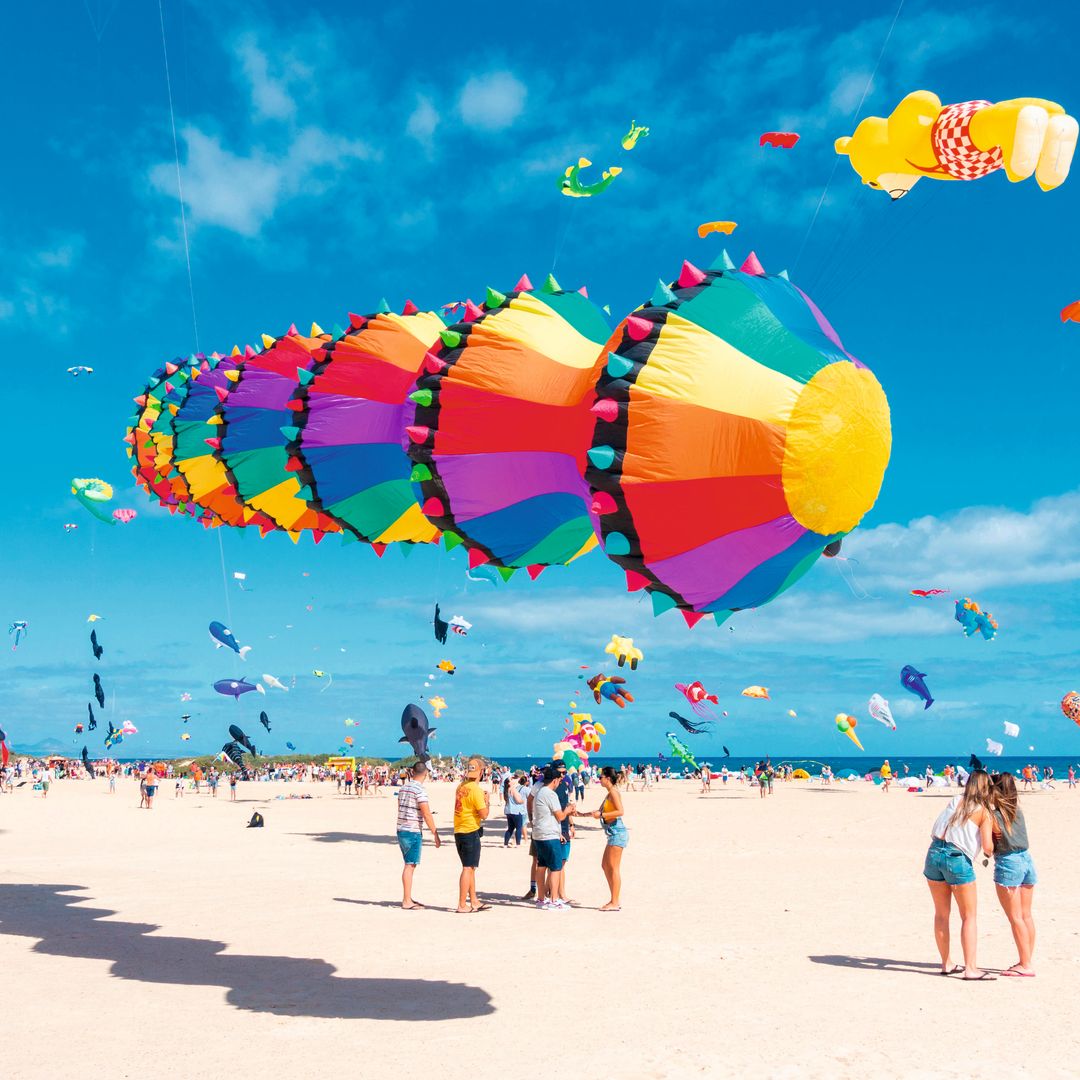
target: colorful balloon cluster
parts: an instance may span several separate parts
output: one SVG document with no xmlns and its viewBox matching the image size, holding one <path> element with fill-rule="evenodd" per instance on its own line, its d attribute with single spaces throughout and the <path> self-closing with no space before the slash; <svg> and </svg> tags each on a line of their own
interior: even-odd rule
<svg viewBox="0 0 1080 1080">
<path fill-rule="evenodd" d="M 261 346 L 168 362 L 139 393 L 126 437 L 137 482 L 173 512 L 193 516 L 207 528 L 225 525 L 284 531 L 295 541 L 308 530 L 319 543 L 328 532 L 370 544 L 380 556 L 390 542 L 464 545 L 472 568 L 489 564 L 505 579 L 523 567 L 534 578 L 547 566 L 567 564 L 598 544 L 626 570 L 628 588 L 650 592 L 655 614 L 677 607 L 691 626 L 709 614 L 720 624 L 732 611 L 764 604 L 788 587 L 860 520 L 876 499 L 892 441 L 887 401 L 873 374 L 847 351 L 812 301 L 782 274 L 768 276 L 752 253 L 738 270 L 726 254 L 707 272 L 684 262 L 678 278 L 609 332 L 605 318 L 583 290 L 566 291 L 550 276 L 538 290 L 524 276 L 508 294 L 488 288 L 484 304 L 464 303 L 462 320 L 451 326 L 407 302 L 404 311 L 349 316 L 349 327 L 263 337 Z"/>
</svg>

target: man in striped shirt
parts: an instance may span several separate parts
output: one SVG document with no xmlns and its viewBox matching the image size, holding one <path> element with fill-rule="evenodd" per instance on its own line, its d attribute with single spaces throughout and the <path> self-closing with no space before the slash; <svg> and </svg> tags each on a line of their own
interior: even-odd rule
<svg viewBox="0 0 1080 1080">
<path fill-rule="evenodd" d="M 413 875 L 420 860 L 422 847 L 422 825 L 426 825 L 432 834 L 436 849 L 442 845 L 430 810 L 428 796 L 421 783 L 428 773 L 424 762 L 418 762 L 412 767 L 410 779 L 399 789 L 397 809 L 397 838 L 404 861 L 402 878 L 403 890 L 402 908 L 407 910 L 421 909 L 425 906 L 414 901 L 411 894 Z"/>
</svg>

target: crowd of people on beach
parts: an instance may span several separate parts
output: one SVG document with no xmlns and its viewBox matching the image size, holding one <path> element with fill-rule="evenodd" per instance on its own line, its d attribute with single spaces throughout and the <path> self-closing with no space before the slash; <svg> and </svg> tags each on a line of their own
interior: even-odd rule
<svg viewBox="0 0 1080 1080">
<path fill-rule="evenodd" d="M 575 817 L 599 820 L 606 841 L 600 865 L 611 895 L 599 911 L 612 912 L 621 910 L 621 857 L 630 840 L 619 786 L 626 783 L 626 774 L 610 766 L 572 775 L 560 759 L 517 774 L 474 757 L 469 759 L 456 788 L 453 823 L 454 844 L 461 864 L 456 912 L 477 913 L 491 909 L 478 894 L 476 878 L 480 863 L 484 825 L 491 817 L 493 795 L 501 801 L 507 824 L 503 836 L 503 847 L 521 846 L 528 828 L 530 865 L 529 888 L 521 900 L 534 902 L 538 911 L 562 912 L 570 909 L 566 886 L 566 871 L 576 834 Z M 396 834 L 404 865 L 402 909 L 424 910 L 412 894 L 415 872 L 421 861 L 424 827 L 430 833 L 436 850 L 443 842 L 434 822 L 424 784 L 431 778 L 428 764 L 419 761 L 409 770 L 408 778 L 397 792 Z M 597 810 L 580 810 L 577 804 L 584 800 L 586 783 L 595 781 L 605 793 Z"/>
</svg>

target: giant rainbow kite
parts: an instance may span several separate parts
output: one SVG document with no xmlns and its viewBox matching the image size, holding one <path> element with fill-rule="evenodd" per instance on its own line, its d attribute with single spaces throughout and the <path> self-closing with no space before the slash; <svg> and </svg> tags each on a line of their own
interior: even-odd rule
<svg viewBox="0 0 1080 1080">
<path fill-rule="evenodd" d="M 763 605 L 790 586 L 860 521 L 876 500 L 891 448 L 887 398 L 870 370 L 848 353 L 813 301 L 782 274 L 768 276 L 752 253 L 738 270 L 725 253 L 708 272 L 684 263 L 676 282 L 659 283 L 650 301 L 622 320 L 613 332 L 584 289 L 566 292 L 551 276 L 537 289 L 524 277 L 506 294 L 489 288 L 483 305 L 468 302 L 454 326 L 408 302 L 403 311 L 350 316 L 348 329 L 297 331 L 225 354 L 197 355 L 163 364 L 138 395 L 126 437 L 137 482 L 174 513 L 192 516 L 208 528 L 226 525 L 322 538 L 331 533 L 371 545 L 380 556 L 389 543 L 464 545 L 472 567 L 491 563 L 505 579 L 523 568 L 534 578 L 547 566 L 566 564 L 598 545 L 625 570 L 629 590 L 646 589 L 656 614 L 677 607 L 691 627 L 708 614 L 720 624 L 734 611 Z"/>
</svg>

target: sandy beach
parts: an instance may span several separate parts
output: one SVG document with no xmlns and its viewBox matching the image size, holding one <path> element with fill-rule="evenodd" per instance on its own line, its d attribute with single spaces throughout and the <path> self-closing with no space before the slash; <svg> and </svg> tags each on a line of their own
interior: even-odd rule
<svg viewBox="0 0 1080 1080">
<path fill-rule="evenodd" d="M 1079 1041 L 1071 1016 L 1080 926 L 1075 850 L 1080 794 L 1062 789 L 1023 797 L 1039 874 L 1037 978 L 973 985 L 937 976 L 929 896 L 920 872 L 928 831 L 945 794 L 889 793 L 861 783 L 834 788 L 781 783 L 769 801 L 735 783 L 702 798 L 696 784 L 675 782 L 626 796 L 630 831 L 622 912 L 602 915 L 601 833 L 581 827 L 567 874 L 578 911 L 542 913 L 518 900 L 529 882 L 526 850 L 503 850 L 498 825 L 488 830 L 478 881 L 493 910 L 464 917 L 452 913 L 459 865 L 452 845 L 425 849 L 414 893 L 430 910 L 402 912 L 393 797 L 346 798 L 328 784 L 245 784 L 237 803 L 190 794 L 176 801 L 167 785 L 152 812 L 138 810 L 137 783 L 125 779 L 112 797 L 103 782 L 58 782 L 45 802 L 27 786 L 0 798 L 0 1006 L 12 1036 L 3 1055 L 5 1076 L 315 1076 L 345 1069 L 373 1076 L 404 1069 L 473 1078 L 554 1067 L 639 1077 L 736 1074 L 843 1076 L 894 1072 L 959 1077 L 994 1063 L 1035 1075 L 1074 1074 Z M 1016 958 L 987 870 L 980 870 L 980 963 L 998 969 Z M 452 786 L 432 784 L 432 802 L 442 829 L 451 828 Z M 244 828 L 256 807 L 266 816 L 264 830 Z M 274 800 L 303 789 L 316 794 L 310 801 Z"/>
</svg>

